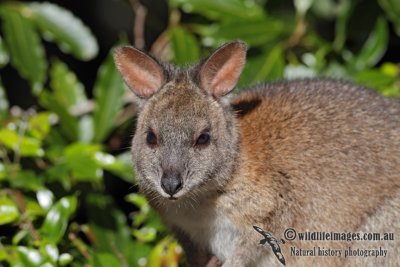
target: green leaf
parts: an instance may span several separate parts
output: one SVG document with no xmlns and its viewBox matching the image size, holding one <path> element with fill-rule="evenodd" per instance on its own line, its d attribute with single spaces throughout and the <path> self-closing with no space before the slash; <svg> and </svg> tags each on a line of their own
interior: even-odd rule
<svg viewBox="0 0 400 267">
<path fill-rule="evenodd" d="M 81 181 L 99 181 L 102 177 L 103 172 L 102 171 L 101 166 L 94 156 L 100 151 L 100 147 L 96 145 L 90 144 L 75 143 L 67 147 L 64 152 L 65 156 L 66 164 L 67 168 L 71 171 L 74 178 Z"/>
<path fill-rule="evenodd" d="M 70 71 L 66 64 L 58 60 L 53 60 L 52 67 L 50 72 L 51 82 L 51 87 L 54 93 L 54 97 L 56 98 L 58 103 L 64 106 L 72 115 L 73 109 L 85 103 L 87 100 L 83 86 L 72 71 Z"/>
<path fill-rule="evenodd" d="M 46 215 L 46 211 L 33 199 L 27 198 L 25 198 L 26 204 L 26 208 L 25 213 L 31 221 L 38 217 L 42 217 Z"/>
<path fill-rule="evenodd" d="M 4 246 L 2 247 L 0 247 L 0 262 L 5 261 L 8 259 L 9 255 L 5 249 Z"/>
<path fill-rule="evenodd" d="M 335 17 L 337 12 L 337 8 L 336 10 L 337 5 L 335 1 L 336 0 L 321 0 L 317 1 L 313 1 L 312 7 L 313 13 L 314 14 L 319 17 L 321 17 L 327 19 L 331 19 Z"/>
<path fill-rule="evenodd" d="M 118 168 L 118 166 L 116 166 L 117 162 L 115 157 L 112 155 L 107 153 L 101 152 L 97 152 L 93 155 L 96 160 L 99 166 L 103 167 L 101 168 L 109 169 Z"/>
<path fill-rule="evenodd" d="M 20 5 L 6 4 L 0 5 L 0 14 L 3 19 L 3 29 L 5 40 L 10 56 L 11 64 L 18 70 L 22 77 L 23 77 L 29 81 L 35 94 L 37 94 L 41 91 L 46 75 L 47 66 L 43 47 L 40 41 L 39 37 L 30 21 L 23 16 L 22 17 L 23 11 Z"/>
<path fill-rule="evenodd" d="M 166 249 L 166 245 L 165 242 L 160 242 L 154 247 L 148 257 L 148 262 L 146 265 L 146 266 L 151 267 L 155 267 L 162 266 L 163 258 L 163 254 Z"/>
<path fill-rule="evenodd" d="M 116 175 L 117 175 L 126 181 L 130 183 L 135 182 L 134 177 L 132 163 L 132 157 L 130 152 L 123 153 L 115 157 L 109 154 L 101 152 L 97 152 L 95 155 L 95 158 L 99 165 L 106 170 L 111 172 Z"/>
<path fill-rule="evenodd" d="M 21 246 L 17 246 L 16 248 L 17 254 L 21 262 L 22 266 L 27 267 L 35 267 L 40 266 L 40 265 L 43 261 L 43 257 L 38 250 L 32 248 Z"/>
<path fill-rule="evenodd" d="M 29 137 L 17 135 L 19 134 L 16 131 L 4 128 L 0 130 L 0 143 L 4 145 L 7 148 L 14 151 L 15 153 L 19 153 L 22 156 L 38 156 L 40 157 L 44 155 L 44 151 L 41 147 L 41 143 L 39 140 Z"/>
<path fill-rule="evenodd" d="M 382 57 L 386 51 L 388 45 L 388 41 L 389 35 L 387 24 L 384 18 L 379 17 L 376 22 L 375 26 L 373 30 L 370 34 L 367 40 L 364 44 L 359 53 L 350 63 L 354 66 L 355 70 L 361 70 L 367 67 L 371 67 L 375 65 Z"/>
<path fill-rule="evenodd" d="M 139 194 L 135 193 L 129 193 L 125 198 L 126 201 L 131 203 L 138 207 L 139 209 L 144 210 L 149 210 L 150 206 L 149 206 L 148 202 L 145 197 Z"/>
<path fill-rule="evenodd" d="M 65 118 L 72 123 L 72 119 L 68 114 L 72 115 L 76 113 L 76 111 L 88 104 L 84 88 L 74 73 L 70 71 L 66 64 L 58 60 L 54 60 L 51 69 L 51 85 L 54 92 L 53 96 L 61 107 L 56 107 L 64 114 L 63 118 Z M 77 125 L 78 136 L 78 140 L 86 142 L 90 142 L 93 136 L 92 117 L 87 115 L 82 117 Z"/>
<path fill-rule="evenodd" d="M 152 250 L 148 257 L 148 262 L 145 266 L 152 267 L 156 267 L 165 265 L 171 267 L 179 267 L 179 260 L 182 255 L 182 248 L 178 244 L 178 243 L 171 238 L 167 236 L 167 237 L 160 241 Z"/>
<path fill-rule="evenodd" d="M 5 93 L 5 88 L 4 88 L 2 83 L 0 79 L 0 123 L 7 117 L 9 105 L 6 94 Z"/>
<path fill-rule="evenodd" d="M 392 77 L 396 77 L 397 76 L 399 72 L 398 67 L 397 65 L 393 63 L 386 62 L 381 65 L 380 70 L 385 74 Z"/>
<path fill-rule="evenodd" d="M 36 196 L 41 208 L 42 208 L 45 210 L 49 210 L 52 205 L 53 205 L 54 197 L 53 193 L 50 190 L 46 189 L 41 189 L 36 192 Z"/>
<path fill-rule="evenodd" d="M 0 181 L 4 180 L 7 176 L 7 172 L 4 164 L 0 161 Z M 4 152 L 0 152 L 1 153 L 6 153 Z"/>
<path fill-rule="evenodd" d="M 14 245 L 18 245 L 28 234 L 29 236 L 29 234 L 28 230 L 21 230 L 19 231 L 15 234 L 14 235 L 12 239 L 12 244 Z"/>
<path fill-rule="evenodd" d="M 57 161 L 64 154 L 62 154 L 65 147 L 70 143 L 62 134 L 61 127 L 57 126 L 58 127 L 51 127 L 51 129 L 44 141 L 46 145 L 46 155 L 47 159 L 54 161 Z M 57 119 L 57 125 L 58 124 L 60 120 L 58 115 L 56 115 Z"/>
<path fill-rule="evenodd" d="M 142 242 L 150 242 L 155 240 L 157 232 L 156 229 L 155 229 L 151 227 L 143 227 L 139 229 L 133 229 L 132 235 L 138 240 Z"/>
<path fill-rule="evenodd" d="M 65 136 L 71 141 L 78 140 L 78 123 L 76 119 L 72 116 L 67 108 L 60 103 L 59 103 L 57 98 L 53 95 L 46 91 L 43 91 L 40 95 L 39 100 L 40 104 L 50 110 L 56 113 L 58 116 L 61 129 Z"/>
<path fill-rule="evenodd" d="M 18 209 L 16 205 L 11 199 L 4 196 L 0 198 L 0 225 L 7 224 L 15 221 L 19 218 L 20 214 Z"/>
<path fill-rule="evenodd" d="M 364 70 L 356 74 L 355 79 L 358 83 L 363 84 L 370 87 L 377 88 L 382 88 L 387 87 L 394 83 L 396 81 L 395 77 L 390 76 L 378 70 L 374 69 L 367 69 L 369 70 Z"/>
<path fill-rule="evenodd" d="M 174 267 L 178 267 L 180 262 L 180 260 L 183 254 L 183 250 L 181 246 L 179 245 L 177 241 L 173 240 L 168 244 L 166 254 L 166 264 L 169 266 Z"/>
<path fill-rule="evenodd" d="M 392 21 L 395 27 L 397 35 L 400 36 L 400 6 L 398 0 L 378 0 L 379 3 L 381 7 L 385 12 L 386 16 Z"/>
<path fill-rule="evenodd" d="M 198 42 L 192 34 L 188 31 L 181 27 L 177 26 L 170 29 L 169 34 L 171 42 L 173 55 L 174 55 L 173 60 L 174 64 L 182 65 L 195 62 L 199 59 L 200 53 L 200 48 Z"/>
<path fill-rule="evenodd" d="M 135 226 L 139 226 L 145 223 L 146 226 L 149 227 L 153 228 L 160 232 L 164 231 L 165 227 L 161 221 L 161 220 L 158 214 L 152 209 L 151 209 L 149 204 L 145 197 L 139 194 L 135 193 L 130 193 L 132 194 L 128 194 L 125 198 L 126 201 L 133 204 L 141 210 L 137 213 L 135 213 L 135 215 L 133 219 L 133 225 Z"/>
<path fill-rule="evenodd" d="M 254 20 L 258 20 L 264 18 L 264 13 L 263 8 L 254 1 L 234 0 L 226 1 L 204 0 L 170 0 L 169 2 L 172 6 L 181 7 L 185 12 L 192 13 L 192 12 L 201 14 L 202 15 L 213 20 L 247 20 L 245 21 Z"/>
<path fill-rule="evenodd" d="M 52 244 L 46 244 L 43 248 L 43 249 L 46 255 L 47 253 L 48 258 L 50 258 L 52 262 L 56 262 L 58 259 L 59 255 L 59 251 L 56 245 Z"/>
<path fill-rule="evenodd" d="M 347 32 L 347 28 L 348 21 L 352 14 L 355 6 L 357 5 L 360 0 L 344 0 L 339 2 L 336 6 L 334 10 L 336 11 L 337 15 L 336 23 L 335 28 L 335 38 L 333 42 L 333 48 L 337 51 L 338 51 L 342 50 L 345 43 Z M 320 1 L 315 1 L 318 2 Z"/>
<path fill-rule="evenodd" d="M 134 241 L 130 235 L 131 231 L 127 224 L 126 216 L 118 209 L 113 205 L 112 200 L 109 196 L 97 194 L 91 194 L 88 198 L 88 215 L 90 222 L 90 228 L 96 239 L 93 254 L 96 254 L 101 251 L 119 251 L 128 264 L 128 266 L 138 266 L 138 260 L 147 256 L 151 248 L 148 244 L 143 244 Z"/>
<path fill-rule="evenodd" d="M 55 4 L 45 2 L 41 3 L 35 2 L 35 3 L 26 4 L 31 14 L 30 17 L 38 26 L 42 30 L 44 37 L 48 40 L 54 40 L 64 52 L 69 53 L 82 60 L 89 60 L 95 57 L 98 52 L 98 45 L 95 38 L 87 26 L 84 25 L 80 19 L 76 17 L 69 11 Z"/>
<path fill-rule="evenodd" d="M 150 206 L 144 196 L 141 195 L 136 193 L 131 193 L 125 197 L 125 200 L 130 203 L 134 204 L 136 206 L 140 209 L 139 212 L 135 213 L 134 217 L 133 218 L 133 225 L 137 227 L 141 225 L 146 222 L 149 218 L 149 213 L 151 209 Z"/>
<path fill-rule="evenodd" d="M 384 96 L 393 97 L 399 98 L 400 96 L 400 86 L 392 85 L 382 88 L 379 88 L 379 90 Z"/>
<path fill-rule="evenodd" d="M 9 55 L 4 43 L 4 42 L 1 36 L 0 37 L 0 68 L 1 68 L 8 64 L 9 60 Z"/>
<path fill-rule="evenodd" d="M 349 72 L 346 68 L 346 66 L 342 65 L 339 63 L 335 61 L 331 61 L 325 68 L 321 73 L 323 76 L 340 78 L 349 80 L 351 78 L 348 72 Z"/>
<path fill-rule="evenodd" d="M 52 124 L 56 121 L 56 117 L 55 114 L 48 112 L 41 112 L 29 118 L 28 123 L 28 130 L 31 136 L 32 136 L 37 139 L 42 140 L 44 139 L 49 132 L 51 128 L 51 124 Z"/>
<path fill-rule="evenodd" d="M 308 10 L 309 10 L 312 5 L 314 1 L 315 0 L 294 0 L 294 3 L 297 13 L 301 15 L 302 16 L 304 16 Z"/>
<path fill-rule="evenodd" d="M 71 263 L 72 263 L 73 259 L 73 256 L 71 254 L 67 253 L 62 253 L 60 256 L 58 262 L 59 260 L 59 265 L 61 266 L 65 266 Z"/>
<path fill-rule="evenodd" d="M 148 215 L 147 221 L 146 224 L 148 227 L 152 227 L 154 228 L 159 232 L 165 232 L 166 230 L 166 228 L 162 220 L 159 215 L 155 210 L 151 209 L 150 208 Z"/>
<path fill-rule="evenodd" d="M 234 21 L 226 23 L 216 24 L 209 26 L 203 26 L 197 25 L 193 26 L 193 30 L 203 36 L 203 43 L 213 46 L 217 46 L 222 43 L 236 39 L 240 39 L 244 41 L 249 45 L 253 46 L 264 45 L 269 42 L 276 40 L 289 35 L 289 32 L 292 27 L 291 23 L 289 22 L 285 25 L 282 21 L 270 18 L 256 21 L 251 21 L 244 23 L 240 21 Z"/>
<path fill-rule="evenodd" d="M 25 170 L 19 170 L 12 178 L 11 176 L 9 180 L 12 187 L 35 191 L 42 187 L 43 185 L 41 177 L 37 175 L 34 171 L 27 169 Z"/>
<path fill-rule="evenodd" d="M 57 162 L 57 164 L 51 166 L 45 171 L 46 182 L 57 182 L 61 184 L 65 190 L 70 190 L 71 186 L 71 180 L 69 170 L 66 163 L 64 162 Z"/>
<path fill-rule="evenodd" d="M 283 49 L 279 46 L 274 47 L 271 51 L 258 56 L 254 59 L 249 60 L 245 67 L 238 86 L 244 86 L 255 83 L 263 81 L 270 81 L 279 79 L 283 77 L 283 73 L 285 64 L 284 60 Z"/>
<path fill-rule="evenodd" d="M 77 205 L 77 198 L 74 196 L 70 196 L 68 197 L 64 197 L 57 201 L 53 207 L 48 212 L 41 228 L 40 231 L 44 240 L 49 243 L 53 244 L 57 244 L 61 240 L 64 235 L 67 228 L 68 222 L 70 218 L 74 213 L 76 209 Z"/>
<path fill-rule="evenodd" d="M 116 267 L 123 267 L 123 265 L 120 261 L 113 253 L 105 252 L 100 252 L 98 253 L 93 253 L 93 262 L 91 265 L 94 267 L 107 267 L 111 266 Z"/>
<path fill-rule="evenodd" d="M 90 115 L 85 115 L 80 118 L 78 128 L 79 126 L 79 141 L 84 143 L 88 143 L 92 141 L 94 137 L 94 135 L 93 117 Z"/>
<path fill-rule="evenodd" d="M 109 55 L 100 68 L 94 89 L 94 94 L 96 102 L 93 116 L 94 128 L 94 141 L 100 142 L 104 140 L 113 128 L 116 116 L 122 110 L 123 102 L 123 98 L 125 91 L 125 87 L 120 75 L 116 70 L 112 56 Z"/>
</svg>

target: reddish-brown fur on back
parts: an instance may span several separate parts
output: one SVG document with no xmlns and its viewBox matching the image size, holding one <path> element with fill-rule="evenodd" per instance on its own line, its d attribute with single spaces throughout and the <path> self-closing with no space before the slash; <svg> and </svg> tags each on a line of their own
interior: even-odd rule
<svg viewBox="0 0 400 267">
<path fill-rule="evenodd" d="M 298 230 L 356 232 L 363 226 L 370 216 L 378 212 L 385 201 L 396 197 L 400 190 L 400 106 L 397 102 L 387 99 L 359 86 L 339 81 L 322 79 L 323 80 L 303 80 L 271 84 L 242 92 L 231 101 L 237 115 L 241 138 L 241 155 L 235 175 L 227 187 L 225 199 L 221 201 L 236 222 L 244 226 L 254 224 L 263 225 L 265 230 L 280 235 L 288 227 L 293 227 Z M 349 246 L 348 243 L 335 243 L 336 247 Z M 398 226 L 386 229 L 388 231 L 400 230 Z M 325 264 L 329 264 L 328 259 L 321 259 Z"/>
<path fill-rule="evenodd" d="M 241 153 L 246 155 L 247 168 L 251 169 L 250 182 L 257 182 L 273 169 L 276 176 L 272 184 L 276 183 L 276 189 L 282 187 L 282 192 L 276 192 L 274 196 L 289 201 L 286 195 L 294 194 L 305 201 L 319 196 L 337 204 L 342 202 L 348 204 L 350 210 L 344 211 L 350 215 L 359 212 L 353 207 L 363 207 L 390 195 L 397 190 L 400 184 L 400 109 L 398 104 L 365 89 L 351 84 L 330 80 L 305 80 L 268 85 L 241 93 L 232 100 L 234 107 L 243 102 L 254 103 L 247 113 L 240 114 L 244 110 L 239 110 L 238 118 L 241 136 Z M 334 211 L 328 210 L 323 204 L 303 203 L 312 206 L 313 211 L 325 213 Z M 369 200 L 360 199 L 359 192 L 375 192 L 367 196 Z M 336 189 L 338 194 L 333 194 Z"/>
</svg>

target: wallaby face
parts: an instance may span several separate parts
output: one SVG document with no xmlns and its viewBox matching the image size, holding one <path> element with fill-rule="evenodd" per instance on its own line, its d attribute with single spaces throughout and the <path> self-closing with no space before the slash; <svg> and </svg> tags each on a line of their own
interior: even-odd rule
<svg viewBox="0 0 400 267">
<path fill-rule="evenodd" d="M 153 192 L 167 198 L 177 199 L 186 195 L 192 196 L 206 190 L 208 186 L 214 187 L 226 179 L 231 167 L 224 164 L 227 156 L 233 158 L 236 152 L 236 134 L 232 128 L 232 118 L 226 117 L 219 103 L 211 97 L 200 91 L 197 87 L 188 80 L 178 86 L 175 82 L 166 84 L 154 98 L 149 100 L 141 113 L 132 145 L 132 149 L 134 160 L 143 189 L 147 192 Z"/>
<path fill-rule="evenodd" d="M 171 200 L 178 200 L 208 192 L 221 186 L 231 173 L 238 148 L 238 139 L 233 117 L 228 107 L 224 105 L 224 96 L 234 87 L 244 63 L 246 47 L 241 43 L 237 42 L 226 45 L 218 50 L 204 62 L 193 68 L 185 71 L 168 66 L 164 67 L 153 59 L 132 47 L 124 47 L 117 50 L 115 56 L 118 67 L 128 85 L 140 99 L 141 109 L 132 145 L 133 157 L 141 189 L 147 194 L 157 199 L 167 198 Z"/>
</svg>

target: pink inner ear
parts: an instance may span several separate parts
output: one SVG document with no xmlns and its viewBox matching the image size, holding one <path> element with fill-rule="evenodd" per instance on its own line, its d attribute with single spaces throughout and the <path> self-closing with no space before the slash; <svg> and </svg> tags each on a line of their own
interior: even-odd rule
<svg viewBox="0 0 400 267">
<path fill-rule="evenodd" d="M 137 49 L 130 47 L 123 47 L 116 50 L 115 59 L 118 70 L 121 72 L 122 76 L 127 84 L 134 93 L 140 97 L 147 98 L 153 95 L 165 82 L 163 71 L 160 65 L 153 59 Z"/>
<path fill-rule="evenodd" d="M 204 64 L 200 72 L 200 78 L 201 86 L 215 96 L 218 97 L 224 96 L 232 90 L 236 84 L 239 78 L 245 63 L 246 53 L 246 47 L 244 43 L 240 42 L 233 42 L 225 45 L 220 48 L 210 56 L 208 60 Z"/>
<path fill-rule="evenodd" d="M 155 93 L 162 85 L 163 81 L 159 75 L 155 75 L 148 70 L 145 70 L 135 64 L 130 65 L 132 66 L 127 67 L 123 73 L 124 78 L 127 83 L 138 96 L 143 97 L 149 97 Z"/>
<path fill-rule="evenodd" d="M 237 82 L 241 73 L 244 63 L 244 61 L 239 58 L 232 57 L 215 73 L 215 76 L 211 80 L 208 87 L 212 88 L 213 93 L 217 96 L 222 96 L 226 94 L 233 89 Z"/>
</svg>

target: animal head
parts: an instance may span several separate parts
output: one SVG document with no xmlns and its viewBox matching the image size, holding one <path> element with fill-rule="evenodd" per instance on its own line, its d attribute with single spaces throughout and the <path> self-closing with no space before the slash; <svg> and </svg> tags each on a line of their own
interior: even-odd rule
<svg viewBox="0 0 400 267">
<path fill-rule="evenodd" d="M 132 145 L 133 160 L 141 190 L 146 194 L 156 199 L 180 200 L 216 190 L 228 179 L 233 168 L 238 148 L 238 134 L 236 129 L 234 115 L 226 101 L 227 95 L 235 86 L 245 63 L 246 47 L 244 43 L 237 41 L 223 45 L 208 57 L 197 64 L 186 68 L 181 68 L 162 63 L 141 51 L 132 47 L 119 47 L 114 54 L 116 65 L 127 85 L 137 97 L 140 109 Z"/>
</svg>

